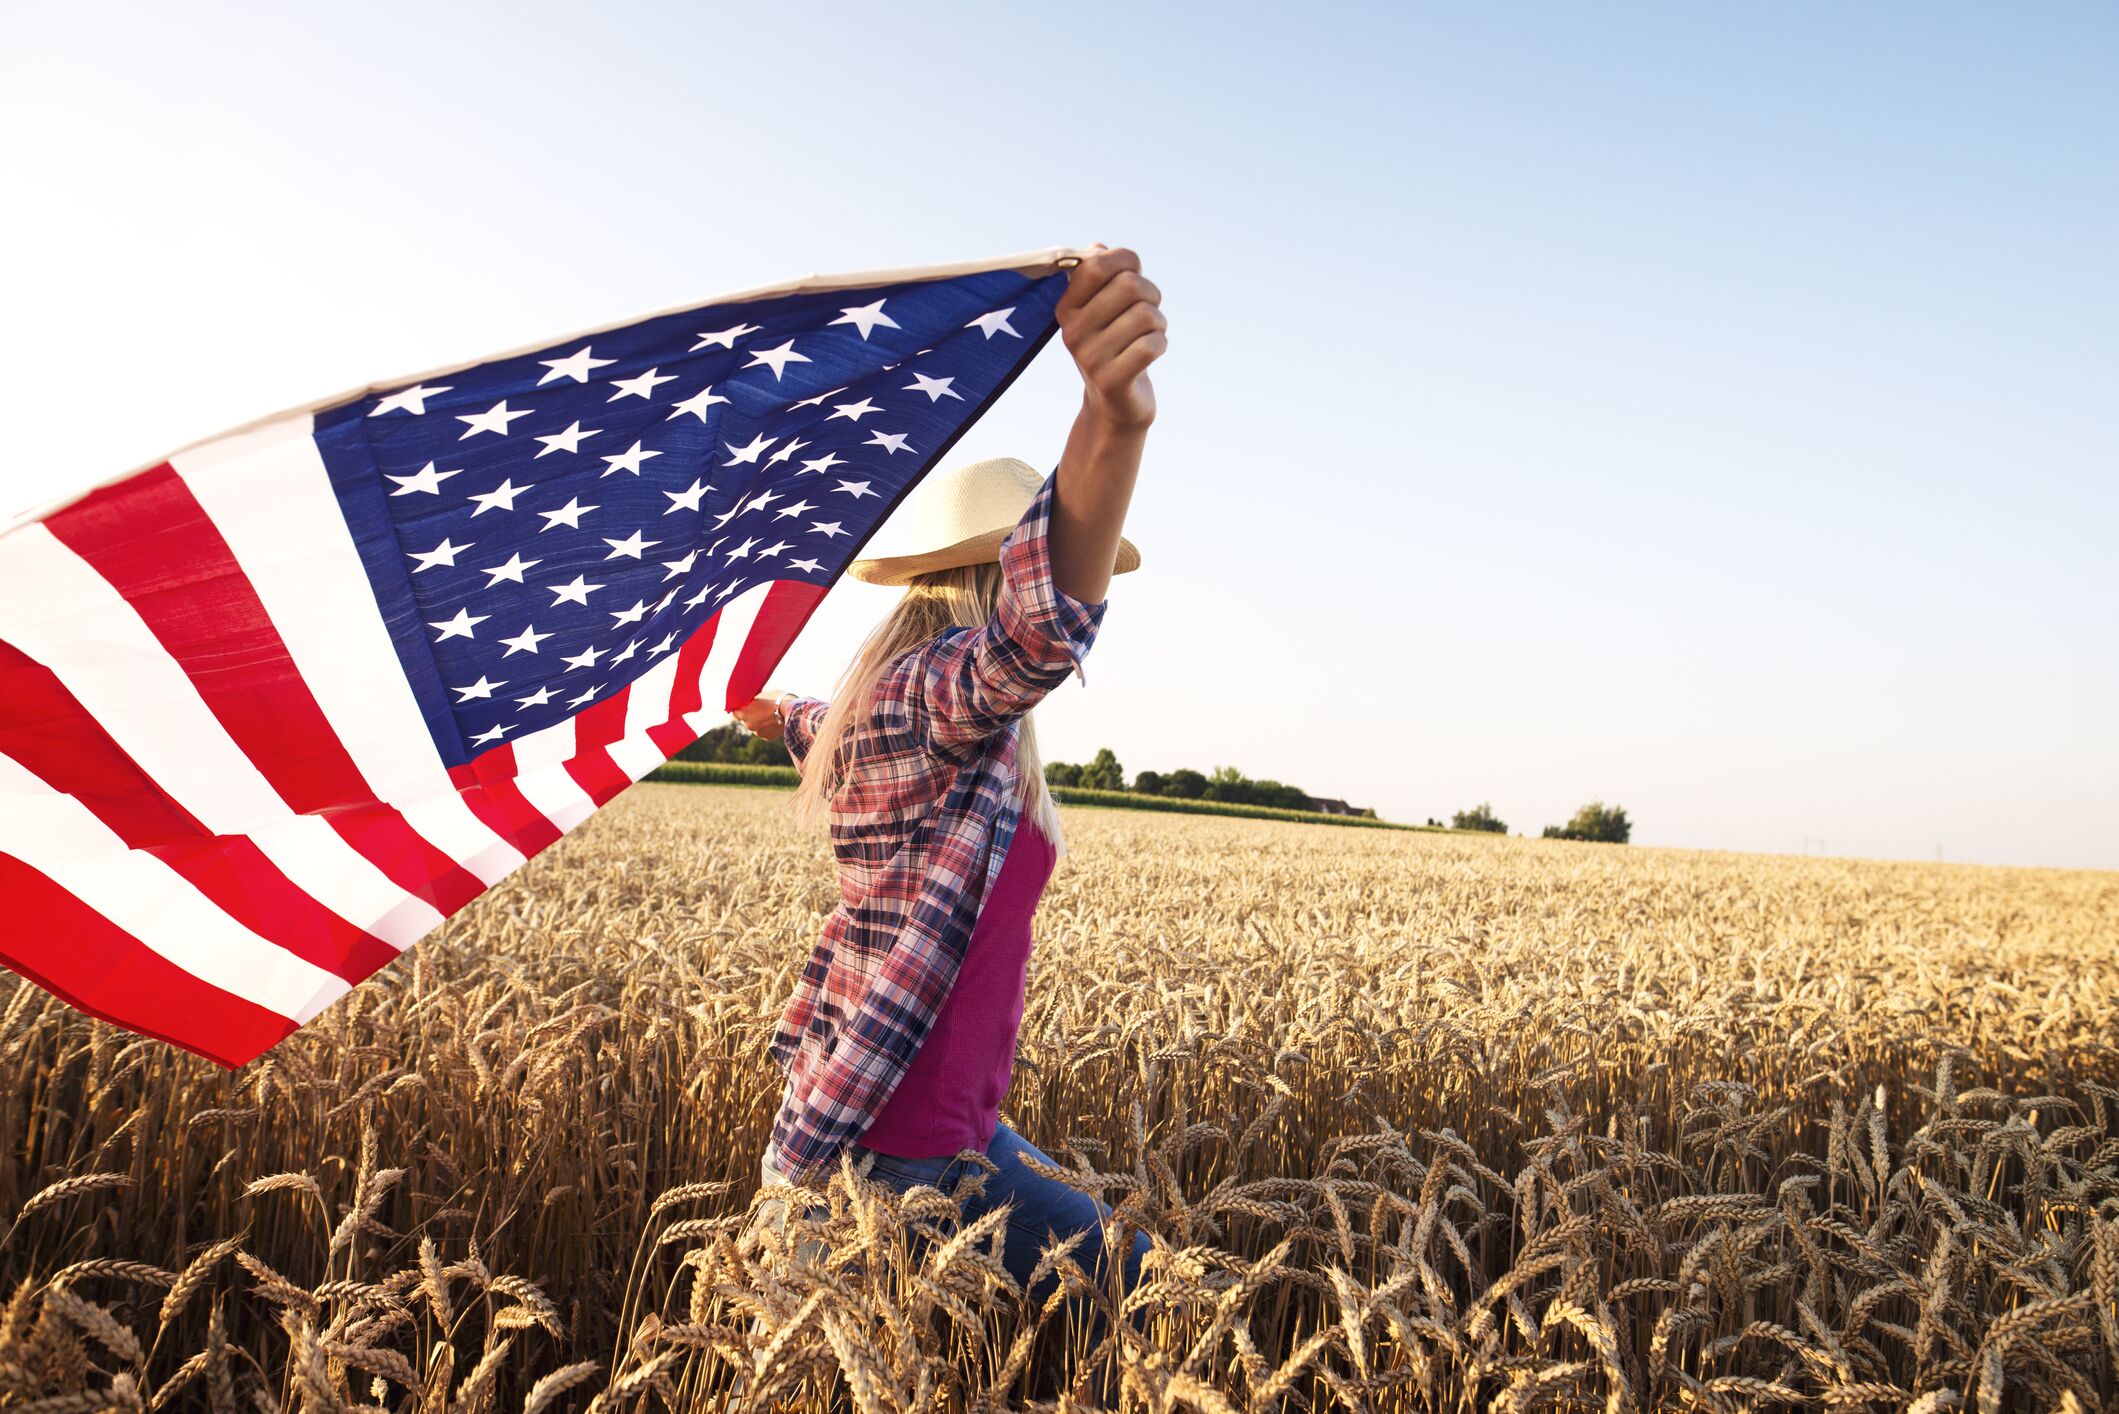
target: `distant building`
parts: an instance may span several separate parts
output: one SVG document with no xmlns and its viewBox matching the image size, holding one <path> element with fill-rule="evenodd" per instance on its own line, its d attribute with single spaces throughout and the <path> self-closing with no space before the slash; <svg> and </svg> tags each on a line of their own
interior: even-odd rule
<svg viewBox="0 0 2119 1414">
<path fill-rule="evenodd" d="M 1354 807 L 1342 799 L 1309 797 L 1307 807 L 1310 811 L 1335 815 L 1354 816 L 1367 814 L 1366 810 Z"/>
</svg>

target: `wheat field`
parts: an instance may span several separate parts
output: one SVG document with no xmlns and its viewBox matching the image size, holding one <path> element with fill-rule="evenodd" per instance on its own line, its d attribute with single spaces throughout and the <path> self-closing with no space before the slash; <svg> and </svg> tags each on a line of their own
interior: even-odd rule
<svg viewBox="0 0 2119 1414">
<path fill-rule="evenodd" d="M 1130 1410 L 2119 1409 L 2119 875 L 1716 854 L 1068 808 L 1069 850 L 1043 901 L 1010 1120 L 1154 1242 L 1139 1289 L 1103 1290 L 1057 1248 L 1058 1294 L 1028 1302 L 996 1261 L 994 1223 L 958 1224 L 958 1193 L 889 1194 L 844 1171 L 821 1194 L 789 1190 L 782 1223 L 758 1220 L 757 1163 L 779 1092 L 765 1049 L 778 1010 L 836 893 L 824 844 L 789 827 L 778 791 L 654 785 L 637 788 L 267 1057 L 236 1074 L 82 1019 L 25 985 L 0 985 L 0 1408 L 339 1411 L 1124 1408 Z"/>
</svg>

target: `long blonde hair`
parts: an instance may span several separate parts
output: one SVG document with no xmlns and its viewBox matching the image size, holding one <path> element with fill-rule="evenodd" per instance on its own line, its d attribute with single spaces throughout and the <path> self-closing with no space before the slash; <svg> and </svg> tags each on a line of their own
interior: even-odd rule
<svg viewBox="0 0 2119 1414">
<path fill-rule="evenodd" d="M 841 775 L 836 757 L 849 725 L 867 718 L 878 681 L 895 660 L 951 627 L 979 628 L 988 622 L 999 592 L 1002 576 L 997 560 L 920 574 L 909 581 L 905 594 L 864 641 L 840 679 L 824 717 L 814 735 L 791 803 L 797 823 L 811 829 L 825 820 Z M 1018 721 L 1018 800 L 1023 820 L 1034 820 L 1059 853 L 1065 851 L 1057 811 L 1046 785 L 1031 713 Z M 846 762 L 848 770 L 858 770 L 859 762 Z"/>
</svg>

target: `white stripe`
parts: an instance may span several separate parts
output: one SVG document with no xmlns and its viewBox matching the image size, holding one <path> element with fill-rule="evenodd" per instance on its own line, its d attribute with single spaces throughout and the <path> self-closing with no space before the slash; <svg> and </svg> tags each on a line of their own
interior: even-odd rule
<svg viewBox="0 0 2119 1414">
<path fill-rule="evenodd" d="M 635 737 L 667 721 L 672 693 L 677 679 L 678 652 L 673 648 L 629 686 L 623 736 Z"/>
<path fill-rule="evenodd" d="M 228 735 L 180 667 L 118 591 L 39 523 L 0 535 L 0 636 L 49 668 L 149 777 L 215 834 L 249 835 L 293 883 L 345 920 L 403 949 L 442 921 L 439 912 L 399 887 L 335 833 L 324 819 L 295 814 Z"/>
<path fill-rule="evenodd" d="M 423 837 L 490 886 L 523 862 L 523 856 L 476 817 L 455 791 L 403 670 L 311 431 L 307 415 L 199 446 L 170 462 L 218 529 L 258 595 L 302 677 L 375 798 L 397 807 Z"/>
<path fill-rule="evenodd" d="M 606 750 L 611 760 L 635 782 L 666 762 L 660 748 L 646 735 L 627 737 L 609 745 Z"/>
<path fill-rule="evenodd" d="M 542 767 L 518 777 L 515 783 L 526 799 L 563 833 L 570 830 L 594 813 L 597 807 L 595 803 L 560 763 Z"/>
<path fill-rule="evenodd" d="M 571 759 L 575 754 L 575 737 L 574 718 L 568 717 L 519 739 L 514 744 L 514 758 L 518 776 Z"/>
<path fill-rule="evenodd" d="M 154 855 L 132 849 L 74 797 L 56 791 L 11 758 L 0 753 L 0 850 L 21 859 L 170 963 L 202 981 L 278 1015 L 303 1024 L 350 989 L 346 981 L 263 938 L 238 923 Z"/>
<path fill-rule="evenodd" d="M 701 708 L 685 716 L 685 720 L 698 734 L 727 721 L 728 710 L 725 704 L 728 684 L 738 657 L 756 622 L 758 613 L 774 582 L 770 581 L 739 594 L 720 610 L 713 645 L 700 671 Z"/>
</svg>

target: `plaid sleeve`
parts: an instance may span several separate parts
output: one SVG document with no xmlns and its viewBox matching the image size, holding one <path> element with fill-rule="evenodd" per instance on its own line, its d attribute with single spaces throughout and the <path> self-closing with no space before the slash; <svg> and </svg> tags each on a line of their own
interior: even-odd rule
<svg viewBox="0 0 2119 1414">
<path fill-rule="evenodd" d="M 1026 511 L 1004 541 L 1000 553 L 1002 584 L 993 612 L 984 626 L 943 636 L 929 652 L 919 680 L 929 743 L 941 753 L 959 755 L 1006 728 L 1072 673 L 1082 677 L 1080 661 L 1093 643 L 1108 603 L 1085 604 L 1062 591 L 1054 582 L 1049 547 L 1050 514 L 1056 474 L 1048 474 Z"/>
<path fill-rule="evenodd" d="M 801 767 L 829 705 L 825 700 L 808 697 L 797 697 L 787 703 L 781 714 L 784 740 L 797 768 Z"/>
</svg>

